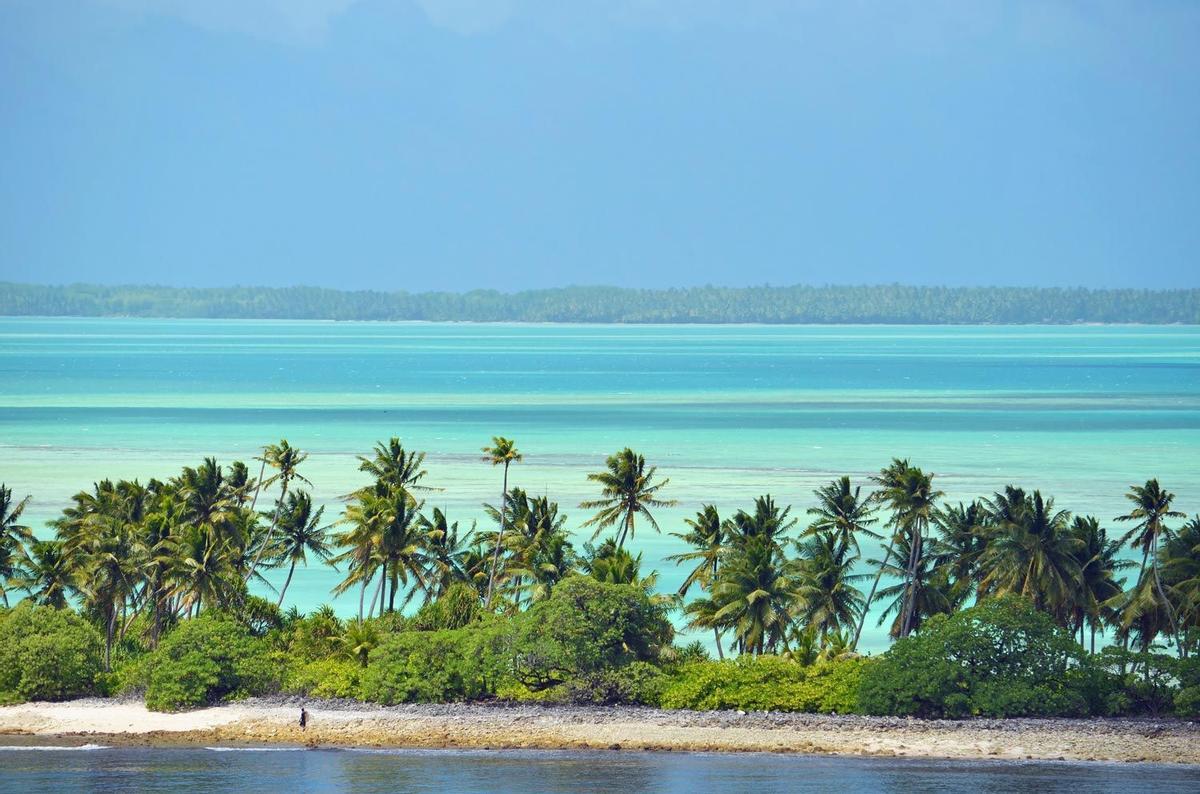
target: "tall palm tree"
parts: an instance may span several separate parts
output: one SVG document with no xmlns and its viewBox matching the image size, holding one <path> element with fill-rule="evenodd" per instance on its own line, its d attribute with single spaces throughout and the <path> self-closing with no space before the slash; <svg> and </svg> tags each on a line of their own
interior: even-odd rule
<svg viewBox="0 0 1200 794">
<path fill-rule="evenodd" d="M 1181 526 L 1160 549 L 1162 574 L 1168 594 L 1174 594 L 1179 605 L 1178 619 L 1181 628 L 1192 629 L 1200 628 L 1200 516 L 1196 516 Z"/>
<path fill-rule="evenodd" d="M 771 495 L 756 496 L 753 514 L 739 509 L 730 520 L 726 528 L 726 543 L 735 549 L 740 547 L 754 539 L 762 539 L 778 554 L 783 554 L 785 537 L 797 524 L 797 520 L 790 518 L 790 507 L 778 508 Z"/>
<path fill-rule="evenodd" d="M 491 567 L 485 599 L 485 607 L 490 609 L 496 578 L 501 548 L 506 527 L 506 515 L 505 510 L 508 500 L 508 473 L 510 464 L 522 461 L 522 456 L 513 440 L 500 436 L 492 437 L 492 446 L 484 446 L 481 450 L 484 454 L 483 460 L 494 466 L 503 466 L 502 493 L 500 504 L 499 529 L 493 551 Z"/>
<path fill-rule="evenodd" d="M 933 553 L 935 565 L 946 571 L 952 586 L 958 591 L 963 603 L 977 589 L 978 561 L 986 546 L 986 539 L 988 515 L 984 505 L 978 501 L 973 501 L 968 504 L 945 505 L 935 510 L 932 520 L 934 535 Z"/>
<path fill-rule="evenodd" d="M 1122 544 L 1129 543 L 1133 549 L 1143 549 L 1143 554 L 1139 576 L 1139 587 L 1145 575 L 1149 559 L 1154 592 L 1160 600 L 1168 620 L 1176 646 L 1183 652 L 1179 642 L 1179 631 L 1173 608 L 1162 586 L 1159 564 L 1160 539 L 1170 540 L 1172 534 L 1164 521 L 1169 518 L 1186 518 L 1186 514 L 1172 509 L 1174 495 L 1161 487 L 1157 479 L 1151 479 L 1141 486 L 1131 486 L 1125 497 L 1134 505 L 1128 514 L 1116 517 L 1116 521 L 1137 521 L 1138 523 L 1120 539 Z"/>
<path fill-rule="evenodd" d="M 278 522 L 281 509 L 288 494 L 289 485 L 295 480 L 311 485 L 310 481 L 298 473 L 298 467 L 308 458 L 307 454 L 291 446 L 285 438 L 278 443 L 265 446 L 260 461 L 276 471 L 261 484 L 263 488 L 269 487 L 278 481 L 280 485 L 280 495 L 276 502 L 270 526 L 245 576 L 245 582 L 252 577 L 263 554 L 271 545 Z"/>
<path fill-rule="evenodd" d="M 407 594 L 404 600 L 405 605 L 416 592 L 427 588 L 424 578 L 428 563 L 426 552 L 426 540 L 419 518 L 424 503 L 417 501 L 413 495 L 403 488 L 395 488 L 387 495 L 388 503 L 385 519 L 379 527 L 378 552 L 383 566 L 384 582 L 388 587 L 386 600 L 388 612 L 394 612 L 396 595 L 402 585 L 407 591 L 411 579 L 414 586 Z"/>
<path fill-rule="evenodd" d="M 902 534 L 896 540 L 892 562 L 874 561 L 887 575 L 900 579 L 898 583 L 879 590 L 878 599 L 886 604 L 880 615 L 877 625 L 881 625 L 890 617 L 894 618 L 889 630 L 890 637 L 899 638 L 906 625 L 909 632 L 918 631 L 926 619 L 938 614 L 951 614 L 960 606 L 959 595 L 953 587 L 947 571 L 936 566 L 933 555 L 922 555 L 917 558 L 917 568 L 915 574 L 900 562 L 913 558 L 909 546 L 913 540 L 912 535 Z"/>
<path fill-rule="evenodd" d="M 1081 570 L 1078 558 L 1081 542 L 1072 532 L 1068 511 L 1055 511 L 1052 497 L 1045 500 L 1037 489 L 1031 496 L 1011 485 L 985 502 L 992 514 L 987 547 L 979 559 L 981 593 L 990 594 L 1016 593 L 1030 599 L 1035 606 L 1052 614 L 1061 625 L 1067 626 L 1080 596 Z"/>
<path fill-rule="evenodd" d="M 364 604 L 366 588 L 380 566 L 379 539 L 383 526 L 388 520 L 389 508 L 388 499 L 373 492 L 360 493 L 355 502 L 347 506 L 343 515 L 334 525 L 346 527 L 333 536 L 334 546 L 344 550 L 330 561 L 335 567 L 342 562 L 347 563 L 347 575 L 332 591 L 334 595 L 339 595 L 355 587 L 359 589 L 358 621 L 364 620 Z"/>
<path fill-rule="evenodd" d="M 889 505 L 886 494 L 892 489 L 898 487 L 910 465 L 907 459 L 893 458 L 890 464 L 882 469 L 878 475 L 871 477 L 871 481 L 882 487 L 867 498 L 872 501 L 892 507 L 892 512 L 888 522 L 890 528 L 889 541 L 882 560 L 878 562 L 878 570 L 864 603 L 863 611 L 850 644 L 850 650 L 854 651 L 861 636 L 870 607 L 875 602 L 877 590 L 885 570 L 891 563 L 894 548 L 900 532 L 899 519 L 895 505 Z"/>
<path fill-rule="evenodd" d="M 323 562 L 330 561 L 332 554 L 326 538 L 326 530 L 321 524 L 324 508 L 320 507 L 314 511 L 310 494 L 304 490 L 288 494 L 287 503 L 279 518 L 279 534 L 277 548 L 273 553 L 277 560 L 289 562 L 288 573 L 280 593 L 277 606 L 282 606 L 297 564 L 307 565 L 307 557 L 310 553 Z"/>
<path fill-rule="evenodd" d="M 29 527 L 19 523 L 25 509 L 31 499 L 28 495 L 19 501 L 14 502 L 11 489 L 0 482 L 0 596 L 5 607 L 9 606 L 7 591 L 8 581 L 19 576 L 21 565 L 25 558 L 24 545 L 34 543 L 34 537 Z"/>
<path fill-rule="evenodd" d="M 600 499 L 582 502 L 580 506 L 585 509 L 598 509 L 597 513 L 583 524 L 584 527 L 595 526 L 593 540 L 605 529 L 620 524 L 616 540 L 618 547 L 623 547 L 625 541 L 634 537 L 636 516 L 641 515 L 656 532 L 661 530 L 649 508 L 662 508 L 674 506 L 676 501 L 660 499 L 657 495 L 670 481 L 666 478 L 655 480 L 656 467 L 647 467 L 643 456 L 627 447 L 605 459 L 606 471 L 588 474 L 589 480 L 600 484 L 602 495 Z"/>
<path fill-rule="evenodd" d="M 419 483 L 428 473 L 423 467 L 426 456 L 424 452 L 407 451 L 398 437 L 391 437 L 387 443 L 379 442 L 375 445 L 373 457 L 359 456 L 359 471 L 367 473 L 378 483 L 383 483 L 390 488 L 403 488 L 408 491 L 435 490 Z"/>
</svg>

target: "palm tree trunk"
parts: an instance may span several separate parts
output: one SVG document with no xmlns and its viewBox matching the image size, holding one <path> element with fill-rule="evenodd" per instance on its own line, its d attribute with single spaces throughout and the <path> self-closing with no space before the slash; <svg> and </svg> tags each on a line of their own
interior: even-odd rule
<svg viewBox="0 0 1200 794">
<path fill-rule="evenodd" d="M 292 560 L 287 577 L 286 577 L 284 585 L 281 591 L 277 606 L 281 608 L 283 602 L 289 585 L 293 575 L 296 564 L 296 560 Z"/>
<path fill-rule="evenodd" d="M 265 454 L 260 467 L 260 474 L 258 479 L 256 482 L 256 487 L 250 508 L 251 512 L 253 512 L 255 508 L 258 496 L 262 486 L 262 479 L 265 472 L 266 460 L 265 461 Z"/>
<path fill-rule="evenodd" d="M 502 491 L 502 497 L 500 505 L 500 527 L 494 550 L 485 603 L 485 608 L 490 610 L 502 542 L 505 529 L 507 488 L 508 460 L 504 465 Z"/>
<path fill-rule="evenodd" d="M 914 522 L 914 529 L 907 572 L 908 584 L 904 609 L 900 627 L 900 638 L 907 637 L 911 631 L 916 598 L 917 580 L 917 569 L 921 553 L 921 545 L 922 535 L 920 525 Z"/>
<path fill-rule="evenodd" d="M 714 626 L 714 636 L 719 660 L 724 660 L 724 656 L 721 641 L 721 635 L 718 628 Z"/>
<path fill-rule="evenodd" d="M 6 590 L 0 587 L 0 594 L 3 598 L 3 603 L 6 610 L 10 606 Z"/>
<path fill-rule="evenodd" d="M 881 563 L 879 570 L 871 588 L 870 592 L 864 604 L 862 615 L 855 632 L 853 640 L 850 647 L 850 651 L 854 651 L 860 638 L 870 606 L 874 598 L 884 570 L 889 562 L 896 540 L 896 535 L 893 533 L 891 541 L 886 550 L 884 559 Z"/>
<path fill-rule="evenodd" d="M 360 595 L 358 617 L 360 624 L 364 618 L 364 609 L 365 595 L 367 584 L 367 579 L 362 579 L 360 587 Z"/>
<path fill-rule="evenodd" d="M 243 582 L 248 582 L 253 575 L 262 555 L 269 545 L 275 531 L 283 502 L 286 497 L 288 489 L 288 484 L 286 480 L 281 480 L 281 492 L 280 497 L 276 504 L 271 524 L 267 535 L 259 549 L 246 574 Z"/>
<path fill-rule="evenodd" d="M 1158 535 L 1154 536 L 1153 543 L 1154 549 L 1151 564 L 1156 589 L 1163 602 L 1163 606 L 1171 623 L 1172 635 L 1181 658 L 1186 658 L 1186 653 L 1180 641 L 1178 627 L 1175 619 L 1174 612 L 1162 586 L 1159 574 L 1158 555 Z"/>
<path fill-rule="evenodd" d="M 386 563 L 381 567 L 380 574 L 380 580 L 372 597 L 370 609 L 368 613 L 368 617 L 373 616 L 377 606 L 380 614 L 382 614 L 383 588 L 386 578 Z"/>
</svg>

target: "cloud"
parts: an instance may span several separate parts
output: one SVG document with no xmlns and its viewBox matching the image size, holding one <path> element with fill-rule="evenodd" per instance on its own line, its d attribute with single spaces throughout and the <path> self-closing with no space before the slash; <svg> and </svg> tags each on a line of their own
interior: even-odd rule
<svg viewBox="0 0 1200 794">
<path fill-rule="evenodd" d="M 289 43 L 313 43 L 322 40 L 331 21 L 345 12 L 360 0 L 100 0 L 105 4 L 136 14 L 174 17 L 198 28 L 220 32 L 230 32 Z"/>
</svg>

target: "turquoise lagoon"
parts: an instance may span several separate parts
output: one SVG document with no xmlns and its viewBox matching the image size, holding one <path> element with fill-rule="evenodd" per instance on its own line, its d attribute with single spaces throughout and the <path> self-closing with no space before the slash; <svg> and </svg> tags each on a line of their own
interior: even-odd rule
<svg viewBox="0 0 1200 794">
<path fill-rule="evenodd" d="M 802 518 L 815 487 L 843 472 L 861 482 L 897 455 L 932 471 L 950 500 L 967 500 L 1012 483 L 1054 495 L 1058 506 L 1109 520 L 1123 511 L 1127 485 L 1157 476 L 1189 514 L 1200 512 L 1200 327 L 623 326 L 0 318 L 0 481 L 34 498 L 27 515 L 38 528 L 97 478 L 168 476 L 208 455 L 249 461 L 264 444 L 283 437 L 313 454 L 303 469 L 331 520 L 339 514 L 340 496 L 362 483 L 354 458 L 391 434 L 428 453 L 428 483 L 444 488 L 426 499 L 466 526 L 483 518 L 482 503 L 498 500 L 500 473 L 481 461 L 478 449 L 499 433 L 516 439 L 526 459 L 512 470 L 512 484 L 550 495 L 564 507 L 581 544 L 591 534 L 577 529 L 588 514 L 576 505 L 594 493 L 586 478 L 612 451 L 629 444 L 659 466 L 679 507 L 658 512 L 663 535 L 641 524 L 634 544 L 665 590 L 677 587 L 683 573 L 663 559 L 683 546 L 667 534 L 706 501 L 729 513 L 767 492 Z M 327 601 L 339 574 L 321 565 L 297 572 L 288 597 L 303 610 Z M 882 648 L 885 633 L 870 622 L 865 646 Z M 349 615 L 356 601 L 348 597 L 334 606 Z"/>
</svg>

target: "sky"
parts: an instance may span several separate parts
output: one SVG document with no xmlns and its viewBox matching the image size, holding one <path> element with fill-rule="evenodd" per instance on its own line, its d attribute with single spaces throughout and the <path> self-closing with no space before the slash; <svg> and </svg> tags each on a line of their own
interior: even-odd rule
<svg viewBox="0 0 1200 794">
<path fill-rule="evenodd" d="M 305 285 L 394 290 L 518 289 L 583 284 L 634 286 L 891 283 L 1200 287 L 1200 2 L 1145 0 L 1135 2 L 684 0 L 0 0 L 0 280 L 45 283 L 146 283 L 188 286 Z"/>
</svg>

